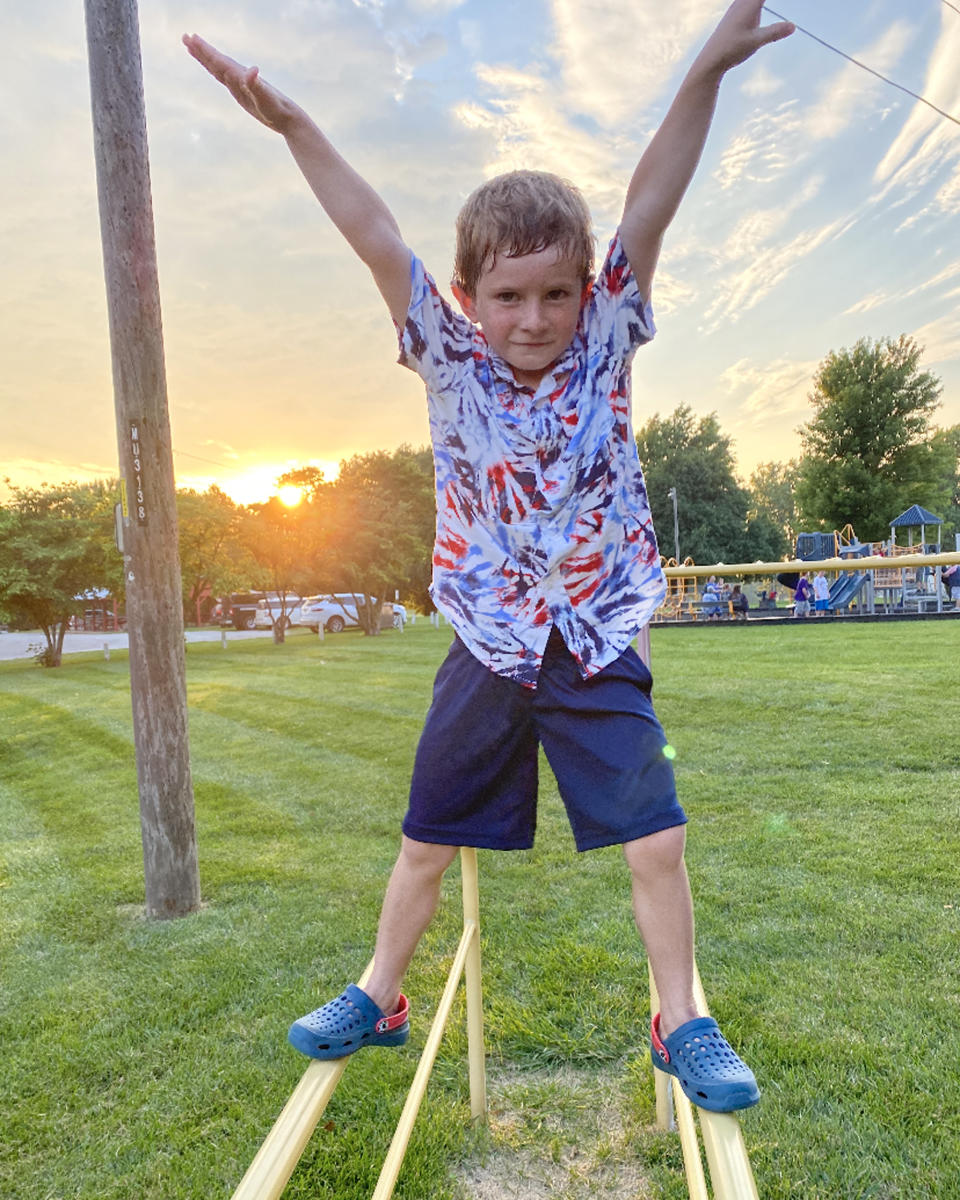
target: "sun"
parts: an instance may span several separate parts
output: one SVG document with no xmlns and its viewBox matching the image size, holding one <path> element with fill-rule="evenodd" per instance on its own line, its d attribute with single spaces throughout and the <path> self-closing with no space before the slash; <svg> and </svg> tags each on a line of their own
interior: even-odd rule
<svg viewBox="0 0 960 1200">
<path fill-rule="evenodd" d="M 277 492 L 277 497 L 285 507 L 292 508 L 298 505 L 303 500 L 304 494 L 303 489 L 293 484 L 288 484 L 279 488 Z"/>
<path fill-rule="evenodd" d="M 192 485 L 206 487 L 212 482 L 216 482 L 237 505 L 252 505 L 261 504 L 276 496 L 287 507 L 294 507 L 304 499 L 303 490 L 293 485 L 277 486 L 277 480 L 288 472 L 305 465 L 318 467 L 323 473 L 324 480 L 328 482 L 335 480 L 339 472 L 339 463 L 331 460 L 312 459 L 307 462 L 292 460 L 249 466 L 241 473 L 233 474 L 217 479 L 204 479 L 201 484 Z"/>
</svg>

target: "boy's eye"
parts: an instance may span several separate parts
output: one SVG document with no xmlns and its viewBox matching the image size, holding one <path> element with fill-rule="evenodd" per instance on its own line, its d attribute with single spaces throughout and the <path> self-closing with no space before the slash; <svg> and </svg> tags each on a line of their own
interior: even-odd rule
<svg viewBox="0 0 960 1200">
<path fill-rule="evenodd" d="M 552 290 L 547 294 L 547 299 L 555 301 L 559 300 L 563 300 L 568 297 L 569 293 L 566 288 L 557 288 Z"/>
<path fill-rule="evenodd" d="M 517 292 L 507 291 L 499 292 L 496 297 L 499 301 L 507 303 L 516 301 L 518 297 Z"/>
</svg>

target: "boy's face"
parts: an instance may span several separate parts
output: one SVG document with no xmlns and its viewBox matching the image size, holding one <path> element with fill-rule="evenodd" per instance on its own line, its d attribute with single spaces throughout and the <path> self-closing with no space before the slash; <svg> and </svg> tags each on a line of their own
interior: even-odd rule
<svg viewBox="0 0 960 1200">
<path fill-rule="evenodd" d="M 576 262 L 555 245 L 533 253 L 513 258 L 500 255 L 482 273 L 473 297 L 454 285 L 454 293 L 468 318 L 480 324 L 491 348 L 511 366 L 518 384 L 536 388 L 548 368 L 569 346 L 576 330 L 585 285 Z"/>
</svg>

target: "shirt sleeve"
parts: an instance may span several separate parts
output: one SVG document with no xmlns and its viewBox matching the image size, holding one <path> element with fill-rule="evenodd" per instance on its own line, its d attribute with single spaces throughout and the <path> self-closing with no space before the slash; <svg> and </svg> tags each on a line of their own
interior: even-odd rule
<svg viewBox="0 0 960 1200">
<path fill-rule="evenodd" d="M 403 327 L 398 329 L 399 345 L 399 363 L 416 372 L 433 394 L 440 394 L 454 386 L 464 367 L 472 361 L 476 328 L 466 317 L 456 312 L 439 291 L 435 282 L 418 257 L 413 254 L 411 265 L 411 300 Z"/>
<path fill-rule="evenodd" d="M 612 357 L 628 362 L 640 346 L 652 340 L 656 332 L 652 306 L 642 298 L 618 231 L 610 242 L 607 254 L 591 289 L 584 311 L 584 327 L 590 341 L 598 344 Z"/>
</svg>

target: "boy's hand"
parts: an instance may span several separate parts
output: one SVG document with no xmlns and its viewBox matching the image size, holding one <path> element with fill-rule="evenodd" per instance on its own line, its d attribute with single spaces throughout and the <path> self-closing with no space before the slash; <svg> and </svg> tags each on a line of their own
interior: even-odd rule
<svg viewBox="0 0 960 1200">
<path fill-rule="evenodd" d="M 714 69 L 722 74 L 745 61 L 763 46 L 787 37 L 795 31 L 795 25 L 785 21 L 761 27 L 760 20 L 764 0 L 734 0 L 701 52 L 700 60 L 705 67 Z"/>
<path fill-rule="evenodd" d="M 191 55 L 215 78 L 224 85 L 244 110 L 270 129 L 285 136 L 297 119 L 304 116 L 303 110 L 292 101 L 260 77 L 258 66 L 245 67 L 220 51 L 197 35 L 184 35 L 182 40 Z"/>
</svg>

